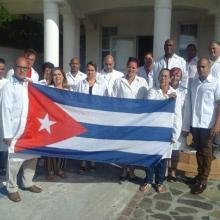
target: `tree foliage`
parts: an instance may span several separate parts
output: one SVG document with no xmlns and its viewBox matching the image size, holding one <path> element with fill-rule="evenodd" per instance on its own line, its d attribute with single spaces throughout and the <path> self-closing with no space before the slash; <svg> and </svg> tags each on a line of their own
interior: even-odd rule
<svg viewBox="0 0 220 220">
<path fill-rule="evenodd" d="M 12 47 L 14 48 L 21 49 L 32 48 L 39 52 L 43 52 L 43 25 L 41 20 L 37 20 L 30 17 L 31 16 L 23 15 L 13 15 L 8 12 L 4 7 L 0 5 L 0 31 L 1 35 L 0 40 L 0 46 Z"/>
<path fill-rule="evenodd" d="M 14 15 L 10 14 L 0 3 L 0 27 L 5 26 L 7 23 L 17 19 L 19 19 L 20 16 L 16 15 Z"/>
</svg>

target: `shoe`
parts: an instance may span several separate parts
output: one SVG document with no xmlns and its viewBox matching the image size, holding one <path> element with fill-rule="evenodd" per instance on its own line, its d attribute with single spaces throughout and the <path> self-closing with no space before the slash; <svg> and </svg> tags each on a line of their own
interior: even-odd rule
<svg viewBox="0 0 220 220">
<path fill-rule="evenodd" d="M 54 171 L 50 171 L 47 177 L 47 180 L 51 181 L 52 180 L 55 178 L 55 174 Z"/>
<path fill-rule="evenodd" d="M 191 193 L 194 194 L 199 194 L 203 192 L 206 188 L 206 184 L 200 183 L 196 183 L 198 184 L 195 184 L 191 190 Z"/>
<path fill-rule="evenodd" d="M 57 176 L 58 176 L 62 178 L 66 177 L 65 176 L 64 171 L 61 169 L 60 168 L 57 172 Z"/>
<path fill-rule="evenodd" d="M 194 185 L 200 183 L 198 176 L 195 176 L 195 177 L 188 180 L 187 183 L 187 184 L 192 185 Z"/>
<path fill-rule="evenodd" d="M 86 167 L 84 166 L 80 166 L 79 173 L 80 174 L 84 174 L 86 170 Z"/>
<path fill-rule="evenodd" d="M 24 189 L 34 193 L 38 193 L 42 192 L 42 189 L 39 187 L 35 185 L 32 186 Z"/>
<path fill-rule="evenodd" d="M 143 184 L 143 185 L 139 187 L 139 190 L 145 193 L 146 193 L 150 192 L 152 188 L 152 184 L 148 183 L 147 183 Z"/>
<path fill-rule="evenodd" d="M 177 178 L 175 176 L 169 175 L 167 177 L 167 181 L 173 183 L 177 181 Z"/>
<path fill-rule="evenodd" d="M 8 193 L 8 197 L 11 201 L 16 202 L 20 202 L 21 200 L 20 196 L 18 192 L 14 192 L 12 193 Z"/>
<path fill-rule="evenodd" d="M 89 169 L 91 172 L 95 172 L 96 170 L 96 166 L 90 166 L 90 169 Z"/>
<path fill-rule="evenodd" d="M 166 187 L 162 184 L 156 184 L 156 190 L 158 193 L 162 193 L 166 191 Z"/>
<path fill-rule="evenodd" d="M 122 182 L 126 181 L 127 180 L 127 176 L 120 176 L 119 180 Z"/>
<path fill-rule="evenodd" d="M 133 172 L 129 172 L 129 180 L 132 181 L 136 180 L 137 178 Z"/>
</svg>

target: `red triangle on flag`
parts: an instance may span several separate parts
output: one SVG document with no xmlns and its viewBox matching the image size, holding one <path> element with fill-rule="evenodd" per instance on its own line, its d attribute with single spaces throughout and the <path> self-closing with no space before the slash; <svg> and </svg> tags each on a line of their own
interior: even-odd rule
<svg viewBox="0 0 220 220">
<path fill-rule="evenodd" d="M 56 104 L 47 97 L 32 85 L 29 82 L 28 88 L 29 106 L 27 120 L 24 132 L 21 136 L 16 143 L 15 148 L 16 153 L 21 150 L 30 149 L 44 146 L 58 142 L 66 139 L 72 137 L 77 136 L 87 131 L 84 127 L 70 116 Z"/>
</svg>

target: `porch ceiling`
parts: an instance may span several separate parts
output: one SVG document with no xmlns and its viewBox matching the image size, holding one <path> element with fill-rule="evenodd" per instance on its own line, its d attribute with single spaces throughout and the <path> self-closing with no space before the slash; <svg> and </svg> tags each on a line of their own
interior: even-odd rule
<svg viewBox="0 0 220 220">
<path fill-rule="evenodd" d="M 154 3 L 154 0 L 110 0 L 112 1 L 106 0 L 50 0 L 60 2 L 61 5 L 69 7 L 70 6 L 72 10 L 77 16 L 82 17 L 92 14 L 102 13 L 106 11 L 116 10 L 120 10 L 127 9 L 125 10 L 134 9 L 142 9 L 146 8 L 153 7 Z M 11 13 L 18 14 L 42 14 L 43 10 L 43 0 L 0 0 L 0 4 L 3 4 Z M 211 13 L 215 11 L 216 9 L 220 7 L 220 1 L 216 0 L 173 0 L 173 8 L 192 8 L 205 9 Z"/>
</svg>

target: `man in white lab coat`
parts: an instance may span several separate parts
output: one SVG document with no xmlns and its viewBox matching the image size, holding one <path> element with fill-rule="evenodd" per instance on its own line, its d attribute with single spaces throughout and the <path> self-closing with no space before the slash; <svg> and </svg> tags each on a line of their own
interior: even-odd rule
<svg viewBox="0 0 220 220">
<path fill-rule="evenodd" d="M 195 44 L 189 44 L 188 46 L 187 44 L 186 52 L 187 56 L 186 61 L 186 67 L 188 74 L 189 79 L 189 83 L 191 83 L 193 79 L 193 78 L 197 76 L 198 78 L 197 69 L 197 63 L 199 59 L 196 54 L 197 54 L 197 49 Z"/>
<path fill-rule="evenodd" d="M 2 139 L 2 127 L 0 127 L 0 175 L 6 176 L 5 175 L 6 166 L 7 158 L 7 148 L 3 142 Z M 6 83 L 7 81 L 7 79 L 5 79 L 5 60 L 2 58 L 0 58 L 0 101 L 1 99 L 1 90 Z M 0 121 L 1 119 L 1 113 L 0 115 Z"/>
<path fill-rule="evenodd" d="M 36 58 L 37 54 L 35 50 L 28 48 L 30 49 L 28 49 L 24 51 L 24 55 L 23 55 L 27 62 L 28 70 L 26 72 L 26 78 L 31 81 L 35 83 L 39 81 L 39 74 L 34 70 L 33 66 L 36 60 Z M 14 70 L 13 68 L 11 69 L 7 72 L 6 76 L 9 80 L 14 74 Z"/>
<path fill-rule="evenodd" d="M 112 55 L 106 55 L 104 59 L 104 67 L 101 71 L 97 77 L 100 77 L 102 81 L 103 79 L 107 87 L 108 91 L 108 95 L 111 95 L 113 86 L 116 79 L 118 79 L 124 76 L 124 74 L 123 73 L 118 71 L 114 69 L 115 63 L 114 59 Z"/>
<path fill-rule="evenodd" d="M 19 57 L 16 61 L 14 68 L 15 72 L 8 83 L 4 87 L 2 90 L 1 109 L 0 107 L 2 117 L 3 139 L 6 145 L 10 146 L 21 134 L 20 125 L 21 121 L 25 118 L 25 113 L 24 108 L 28 103 L 27 85 L 28 83 L 26 79 L 26 73 L 28 69 L 28 65 L 27 60 L 23 57 Z M 8 179 L 7 184 L 8 198 L 13 201 L 16 202 L 22 201 L 18 192 L 17 175 L 21 167 L 23 168 L 22 184 L 25 189 L 31 192 L 38 193 L 42 191 L 41 188 L 37 187 L 32 181 L 35 172 L 37 161 L 36 156 L 31 155 L 27 155 L 16 153 L 12 153 L 11 154 L 9 150 L 8 167 L 7 166 Z"/>
<path fill-rule="evenodd" d="M 144 65 L 138 68 L 138 70 L 137 75 L 146 79 L 147 83 L 148 83 L 149 89 L 153 88 L 154 84 L 154 80 L 153 69 L 154 63 L 153 54 L 151 52 L 147 52 L 144 57 Z"/>
<path fill-rule="evenodd" d="M 87 75 L 84 73 L 80 71 L 80 61 L 78 57 L 75 57 L 71 59 L 69 64 L 70 66 L 70 72 L 66 73 L 67 83 L 75 92 L 76 89 L 76 85 L 81 81 L 85 79 L 86 79 Z"/>
<path fill-rule="evenodd" d="M 185 88 L 189 87 L 188 86 L 188 74 L 186 68 L 186 63 L 184 59 L 176 54 L 175 51 L 175 41 L 172 39 L 167 39 L 164 44 L 164 50 L 165 54 L 158 59 L 155 63 L 153 70 L 154 74 L 154 83 L 157 88 L 159 88 L 159 84 L 158 77 L 161 70 L 161 69 L 166 68 L 170 70 L 174 67 L 176 67 L 180 68 L 182 72 L 182 76 L 181 85 L 182 86 Z"/>
<path fill-rule="evenodd" d="M 209 58 L 211 65 L 211 72 L 212 76 L 218 79 L 220 79 L 220 42 L 214 41 L 212 41 L 209 45 L 210 60 Z"/>
</svg>

